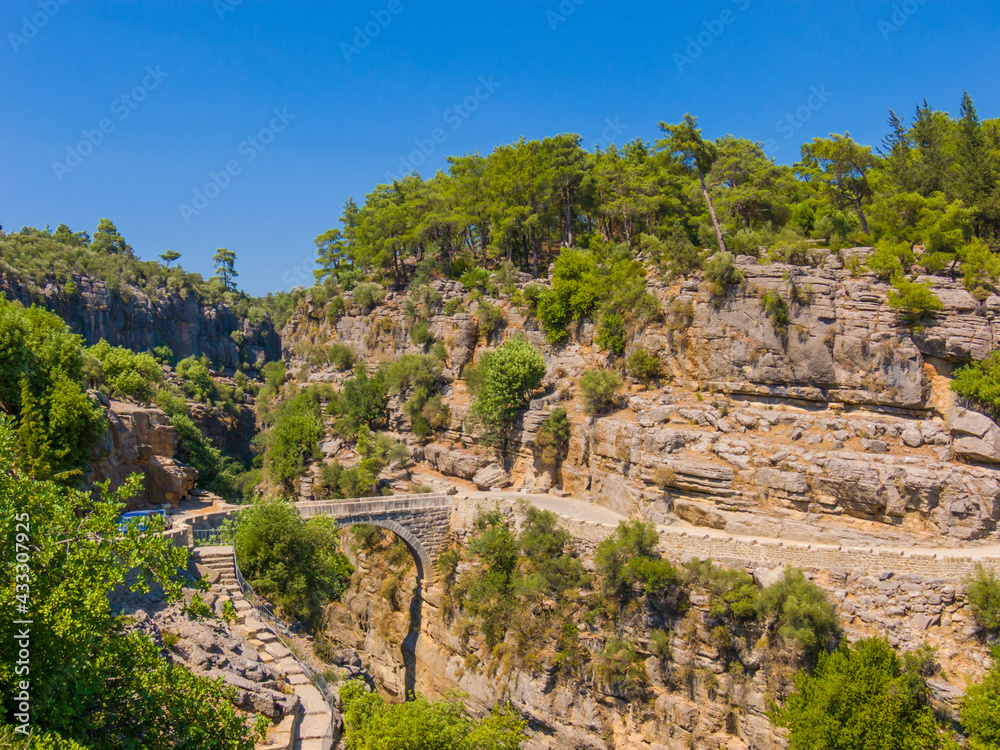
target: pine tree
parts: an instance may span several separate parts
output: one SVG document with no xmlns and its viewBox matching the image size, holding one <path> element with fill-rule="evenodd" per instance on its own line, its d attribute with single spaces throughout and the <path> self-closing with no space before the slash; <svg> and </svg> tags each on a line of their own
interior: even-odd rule
<svg viewBox="0 0 1000 750">
<path fill-rule="evenodd" d="M 20 387 L 21 391 L 21 411 L 19 424 L 17 429 L 19 468 L 24 474 L 38 480 L 46 480 L 51 478 L 50 456 L 51 452 L 41 401 L 32 394 L 26 380 L 22 378 Z"/>
<path fill-rule="evenodd" d="M 213 260 L 215 264 L 216 274 L 214 278 L 219 279 L 226 291 L 235 291 L 235 286 L 234 280 L 238 275 L 235 266 L 235 260 L 236 256 L 234 251 L 230 251 L 225 248 L 219 248 L 213 257 Z"/>
</svg>

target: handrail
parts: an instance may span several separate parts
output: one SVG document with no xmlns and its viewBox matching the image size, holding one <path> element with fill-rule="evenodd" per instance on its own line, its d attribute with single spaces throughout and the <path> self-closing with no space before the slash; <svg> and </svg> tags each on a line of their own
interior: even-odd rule
<svg viewBox="0 0 1000 750">
<path fill-rule="evenodd" d="M 320 692 L 331 709 L 335 707 L 336 699 L 323 676 L 301 660 L 297 655 L 294 648 L 282 636 L 283 632 L 287 638 L 291 638 L 291 633 L 288 627 L 264 602 L 256 593 L 251 585 L 244 578 L 238 563 L 235 543 L 233 549 L 233 559 L 237 583 L 245 600 L 251 605 L 261 620 L 287 649 L 308 678 Z"/>
</svg>

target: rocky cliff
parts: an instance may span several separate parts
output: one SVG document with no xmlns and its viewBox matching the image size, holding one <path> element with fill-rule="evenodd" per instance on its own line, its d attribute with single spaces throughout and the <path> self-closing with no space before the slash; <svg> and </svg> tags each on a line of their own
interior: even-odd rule
<svg viewBox="0 0 1000 750">
<path fill-rule="evenodd" d="M 169 417 L 159 409 L 142 407 L 114 401 L 105 401 L 108 430 L 98 450 L 99 459 L 93 465 L 87 479 L 89 484 L 110 480 L 113 488 L 121 485 L 131 474 L 138 473 L 143 477 L 144 493 L 130 500 L 126 510 L 177 505 L 194 487 L 197 471 L 175 460 L 177 442 L 176 433 Z"/>
<path fill-rule="evenodd" d="M 514 647 L 518 634 L 491 649 L 471 619 L 461 614 L 461 602 L 453 599 L 451 585 L 438 577 L 420 590 L 409 558 L 394 553 L 388 538 L 377 552 L 356 551 L 357 570 L 343 601 L 328 608 L 327 632 L 333 640 L 360 653 L 365 668 L 382 690 L 400 696 L 413 689 L 433 699 L 456 689 L 468 694 L 468 705 L 482 713 L 498 702 L 510 701 L 529 721 L 529 750 L 577 749 L 680 750 L 687 747 L 768 750 L 784 747 L 783 735 L 768 720 L 769 705 L 790 691 L 790 675 L 799 667 L 794 653 L 768 636 L 766 622 L 721 629 L 705 592 L 692 592 L 685 608 L 648 600 L 637 610 L 622 612 L 620 637 L 636 645 L 648 682 L 632 689 L 607 686 L 589 672 L 566 667 L 565 646 L 545 632 L 554 602 L 547 602 L 530 612 L 533 623 L 514 624 L 519 633 L 531 633 L 532 646 L 525 655 Z M 845 634 L 852 639 L 878 634 L 905 651 L 926 643 L 938 649 L 928 683 L 938 710 L 954 715 L 967 679 L 980 679 L 990 663 L 986 648 L 978 639 L 961 586 L 956 586 L 948 563 L 930 564 L 921 572 L 903 572 L 899 557 L 861 556 L 844 568 L 818 555 L 804 565 L 806 575 L 828 592 Z M 523 521 L 523 510 L 510 500 L 456 500 L 451 519 L 452 541 L 458 548 L 468 543 L 477 513 L 498 508 L 516 529 Z M 563 517 L 560 522 L 571 532 L 576 554 L 591 569 L 596 545 L 612 527 Z M 726 554 L 723 544 L 704 550 L 726 565 L 747 570 L 763 586 L 782 578 L 782 565 Z M 581 647 L 597 655 L 609 636 L 583 615 L 571 621 L 579 627 Z M 660 553 L 679 564 L 695 557 L 674 536 L 661 537 Z M 419 638 L 414 639 L 411 597 L 420 592 Z M 668 633 L 667 646 L 652 643 L 655 628 Z"/>
<path fill-rule="evenodd" d="M 206 355 L 221 367 L 232 368 L 241 362 L 255 364 L 280 358 L 281 348 L 279 337 L 268 319 L 254 325 L 227 305 L 203 305 L 193 296 L 164 290 L 154 297 L 126 284 L 112 291 L 104 281 L 77 274 L 72 275 L 72 292 L 67 291 L 67 285 L 49 284 L 36 291 L 9 274 L 0 274 L 0 292 L 26 305 L 38 304 L 62 317 L 74 332 L 82 335 L 89 345 L 103 338 L 113 345 L 141 351 L 164 345 L 170 348 L 177 358 Z"/>
<path fill-rule="evenodd" d="M 1000 296 L 977 302 L 958 283 L 937 276 L 931 280 L 944 308 L 922 327 L 908 327 L 887 304 L 887 286 L 871 275 L 855 276 L 832 254 L 819 269 L 737 259 L 745 281 L 719 298 L 697 278 L 669 284 L 650 274 L 647 288 L 661 301 L 662 319 L 632 334 L 627 350 L 641 348 L 657 356 L 667 376 L 658 389 L 632 385 L 617 409 L 596 418 L 583 414 L 578 381 L 583 372 L 617 364 L 595 344 L 593 322 L 581 320 L 565 346 L 552 347 L 528 312 L 504 299 L 492 300 L 504 309 L 505 325 L 490 337 L 480 335 L 473 301 L 464 312 L 429 317 L 431 335 L 448 349 L 444 394 L 452 413 L 449 429 L 429 445 L 416 448 L 434 470 L 471 480 L 496 460 L 487 450 L 464 448 L 476 442 L 469 424 L 470 395 L 459 375 L 463 367 L 505 338 L 520 332 L 543 351 L 547 365 L 544 393 L 523 416 L 512 453 L 490 472 L 493 483 L 544 491 L 551 485 L 623 511 L 662 521 L 674 518 L 741 533 L 850 541 L 859 533 L 877 534 L 889 541 L 919 543 L 944 536 L 960 543 L 996 538 L 1000 507 L 1000 429 L 993 421 L 958 404 L 948 386 L 953 368 L 990 352 L 1000 338 Z M 313 347 L 344 341 L 371 365 L 424 349 L 412 343 L 403 309 L 405 295 L 389 293 L 384 304 L 367 313 L 353 309 L 330 324 L 321 308 L 302 305 L 283 333 L 284 356 L 307 380 L 340 382 L 344 375 L 307 364 L 304 353 Z M 558 467 L 543 465 L 534 446 L 535 432 L 557 404 L 567 408 L 572 426 L 568 454 Z M 788 324 L 773 322 L 761 298 L 772 289 L 788 300 Z M 459 282 L 438 281 L 439 311 L 451 300 L 466 300 L 467 292 Z M 395 405 L 391 428 L 405 432 L 409 421 Z"/>
</svg>

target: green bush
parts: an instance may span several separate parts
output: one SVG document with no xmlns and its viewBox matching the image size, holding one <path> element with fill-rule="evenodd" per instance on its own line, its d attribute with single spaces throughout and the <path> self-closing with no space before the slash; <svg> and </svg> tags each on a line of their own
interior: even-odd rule
<svg viewBox="0 0 1000 750">
<path fill-rule="evenodd" d="M 662 368 L 658 357 L 642 349 L 637 349 L 628 358 L 626 364 L 626 371 L 629 376 L 648 385 L 662 376 Z"/>
<path fill-rule="evenodd" d="M 37 478 L 74 482 L 82 476 L 106 428 L 106 421 L 102 409 L 88 397 L 80 385 L 84 376 L 84 350 L 81 337 L 70 333 L 68 326 L 58 317 L 37 307 L 25 308 L 18 303 L 9 303 L 0 294 L 0 411 L 16 419 L 18 439 L 17 453 L 20 469 Z"/>
<path fill-rule="evenodd" d="M 852 646 L 845 640 L 837 651 L 821 654 L 813 676 L 802 670 L 794 676 L 795 692 L 770 714 L 776 726 L 789 728 L 789 750 L 935 750 L 942 747 L 942 739 L 931 709 L 927 706 L 922 681 L 905 671 L 899 658 L 885 640 L 874 638 L 860 641 Z"/>
<path fill-rule="evenodd" d="M 427 322 L 423 321 L 417 321 L 412 327 L 410 331 L 410 337 L 414 345 L 422 347 L 434 342 L 434 339 Z"/>
<path fill-rule="evenodd" d="M 686 565 L 688 584 L 700 586 L 708 590 L 711 595 L 710 616 L 717 618 L 726 618 L 738 621 L 749 621 L 758 617 L 758 604 L 759 590 L 750 575 L 743 571 L 717 567 L 709 560 L 693 560 Z"/>
<path fill-rule="evenodd" d="M 655 527 L 652 523 L 636 520 L 620 522 L 614 533 L 599 544 L 595 554 L 595 569 L 599 574 L 603 591 L 621 601 L 627 601 L 631 595 L 631 583 L 635 578 L 627 568 L 634 559 L 642 558 L 653 559 L 655 550 L 659 537 Z M 640 572 L 633 568 L 633 572 Z"/>
<path fill-rule="evenodd" d="M 989 354 L 985 359 L 971 363 L 955 371 L 953 379 L 950 385 L 951 389 L 976 407 L 994 416 L 1000 415 L 1000 349 Z"/>
<path fill-rule="evenodd" d="M 712 294 L 717 297 L 722 297 L 728 294 L 730 288 L 741 283 L 744 277 L 742 271 L 736 266 L 734 257 L 731 253 L 719 251 L 713 255 L 704 262 L 704 278 L 709 283 Z"/>
<path fill-rule="evenodd" d="M 379 305 L 385 299 L 386 293 L 384 289 L 379 285 L 374 283 L 362 283 L 355 288 L 353 294 L 353 301 L 361 310 L 366 311 Z"/>
<path fill-rule="evenodd" d="M 172 422 L 177 438 L 177 459 L 199 471 L 195 486 L 210 491 L 226 499 L 232 499 L 240 496 L 241 475 L 245 468 L 234 459 L 226 455 L 209 441 L 184 411 L 172 414 Z"/>
<path fill-rule="evenodd" d="M 567 417 L 566 409 L 562 407 L 556 407 L 537 431 L 534 446 L 542 450 L 540 456 L 543 463 L 554 466 L 558 465 L 567 449 L 570 435 L 570 424 Z"/>
<path fill-rule="evenodd" d="M 106 385 L 110 396 L 117 398 L 127 398 L 146 404 L 150 402 L 154 394 L 154 386 L 164 380 L 161 368 L 152 355 L 146 353 L 138 354 L 122 347 L 112 347 L 103 338 L 99 343 L 89 349 L 88 354 L 96 359 L 100 366 L 101 382 L 92 385 Z"/>
<path fill-rule="evenodd" d="M 419 695 L 404 703 L 387 703 L 377 692 L 368 692 L 362 681 L 349 681 L 340 688 L 339 695 L 344 707 L 343 713 L 347 746 L 352 750 L 422 748 L 440 748 L 450 750 L 516 750 L 521 747 L 527 723 L 509 706 L 496 706 L 481 719 L 471 718 L 459 695 L 451 694 L 443 701 L 432 703 Z"/>
<path fill-rule="evenodd" d="M 995 633 L 1000 629 L 1000 581 L 995 570 L 987 570 L 981 563 L 977 563 L 975 571 L 963 578 L 963 584 L 975 619 L 979 626 L 988 632 Z"/>
<path fill-rule="evenodd" d="M 910 243 L 905 241 L 894 241 L 886 239 L 877 242 L 865 266 L 881 279 L 886 281 L 909 272 L 910 268 L 915 264 L 916 259 Z"/>
<path fill-rule="evenodd" d="M 621 384 L 621 380 L 616 372 L 609 370 L 593 370 L 584 374 L 579 382 L 583 396 L 584 410 L 588 415 L 598 414 L 617 403 L 617 399 Z"/>
<path fill-rule="evenodd" d="M 346 381 L 340 398 L 331 402 L 329 410 L 338 416 L 338 430 L 344 435 L 355 436 L 363 425 L 375 430 L 384 427 L 387 423 L 387 388 L 382 371 L 377 372 L 374 377 L 369 377 L 364 366 L 359 364 L 355 367 L 354 376 Z"/>
<path fill-rule="evenodd" d="M 313 389 L 305 389 L 278 406 L 269 430 L 258 435 L 255 440 L 264 450 L 264 465 L 271 481 L 288 486 L 305 471 L 305 459 L 320 457 L 318 444 L 322 433 L 321 411 L 318 392 Z"/>
<path fill-rule="evenodd" d="M 242 513 L 235 540 L 236 552 L 244 575 L 258 593 L 276 603 L 286 617 L 314 626 L 320 623 L 322 608 L 328 602 L 338 600 L 348 585 L 353 569 L 339 548 L 336 520 L 328 516 L 317 516 L 304 522 L 292 503 L 276 498 L 261 498 Z"/>
<path fill-rule="evenodd" d="M 627 332 L 624 316 L 616 312 L 608 312 L 602 315 L 598 325 L 595 341 L 602 348 L 618 356 L 622 356 L 625 351 Z"/>
<path fill-rule="evenodd" d="M 352 348 L 348 345 L 338 342 L 336 342 L 329 347 L 328 354 L 329 360 L 338 370 L 343 371 L 351 370 L 355 363 L 355 354 Z"/>
<path fill-rule="evenodd" d="M 785 569 L 784 579 L 769 586 L 761 592 L 757 602 L 758 611 L 765 616 L 778 616 L 778 633 L 784 640 L 796 642 L 806 653 L 813 655 L 830 646 L 836 641 L 839 632 L 835 610 L 822 589 L 807 579 L 800 569 L 790 567 Z"/>
<path fill-rule="evenodd" d="M 914 282 L 901 275 L 897 275 L 892 280 L 892 287 L 887 294 L 889 306 L 901 312 L 907 321 L 914 322 L 942 309 L 942 303 L 932 290 L 929 282 Z"/>
<path fill-rule="evenodd" d="M 501 308 L 488 302 L 483 301 L 479 304 L 476 315 L 479 325 L 479 329 L 483 337 L 488 339 L 492 334 L 503 327 L 506 323 L 506 318 Z"/>
<path fill-rule="evenodd" d="M 766 292 L 763 296 L 761 302 L 765 311 L 770 318 L 774 328 L 779 331 L 786 331 L 790 320 L 788 303 L 780 293 L 773 289 Z"/>
</svg>

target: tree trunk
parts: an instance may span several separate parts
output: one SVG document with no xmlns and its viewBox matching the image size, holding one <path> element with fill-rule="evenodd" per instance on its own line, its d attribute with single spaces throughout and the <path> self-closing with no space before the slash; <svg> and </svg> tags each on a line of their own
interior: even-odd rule
<svg viewBox="0 0 1000 750">
<path fill-rule="evenodd" d="M 866 235 L 871 235 L 870 230 L 864 213 L 862 204 L 860 198 L 855 200 L 856 209 L 858 214 L 862 229 Z"/>
<path fill-rule="evenodd" d="M 727 250 L 724 240 L 721 228 L 719 224 L 712 200 L 706 185 L 703 173 L 699 165 L 698 170 L 698 174 L 703 195 L 707 205 L 717 237 L 718 244 L 721 251 L 726 252 Z"/>
</svg>

